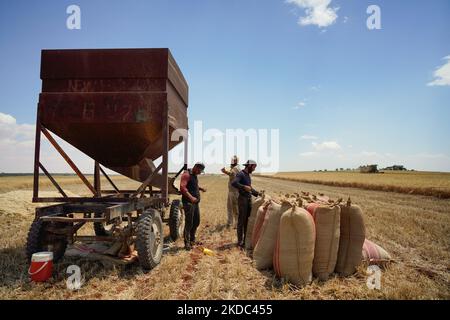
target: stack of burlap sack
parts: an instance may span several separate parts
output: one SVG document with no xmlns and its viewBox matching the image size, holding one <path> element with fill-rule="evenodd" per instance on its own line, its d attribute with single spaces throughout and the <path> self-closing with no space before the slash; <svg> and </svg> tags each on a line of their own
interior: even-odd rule
<svg viewBox="0 0 450 320">
<path fill-rule="evenodd" d="M 351 203 L 350 198 L 346 203 L 342 203 L 342 199 L 334 201 L 323 195 L 312 195 L 308 193 L 271 197 L 263 194 L 255 200 L 248 223 L 245 246 L 249 250 L 253 250 L 253 257 L 256 268 L 260 270 L 273 268 L 278 276 L 296 285 L 305 285 L 311 282 L 313 275 L 322 281 L 327 280 L 330 275 L 335 272 L 343 276 L 349 276 L 356 272 L 357 267 L 364 261 L 371 264 L 385 265 L 391 258 L 386 251 L 366 238 L 365 226 L 361 208 Z"/>
</svg>

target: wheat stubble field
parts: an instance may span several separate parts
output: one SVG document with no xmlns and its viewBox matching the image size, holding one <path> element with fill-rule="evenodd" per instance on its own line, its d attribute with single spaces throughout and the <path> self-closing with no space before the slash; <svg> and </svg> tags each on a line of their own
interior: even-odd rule
<svg viewBox="0 0 450 320">
<path fill-rule="evenodd" d="M 201 202 L 202 221 L 198 234 L 205 247 L 216 251 L 217 256 L 206 256 L 199 249 L 188 252 L 182 250 L 183 243 L 179 240 L 167 249 L 160 265 L 148 273 L 143 273 L 138 265 L 122 266 L 79 258 L 65 258 L 55 268 L 55 276 L 49 283 L 35 284 L 28 280 L 24 248 L 28 228 L 33 218 L 34 206 L 31 202 L 32 177 L 0 177 L 0 299 L 429 299 L 450 299 L 450 200 L 440 199 L 435 197 L 312 184 L 259 177 L 254 178 L 254 188 L 266 190 L 268 194 L 289 193 L 303 191 L 326 194 L 333 198 L 351 196 L 353 202 L 361 206 L 364 211 L 368 237 L 389 251 L 396 261 L 382 275 L 381 290 L 369 290 L 366 285 L 365 268 L 360 268 L 353 277 L 343 278 L 335 276 L 323 283 L 314 280 L 312 284 L 303 288 L 295 288 L 277 279 L 271 271 L 258 272 L 252 265 L 252 261 L 245 254 L 234 246 L 236 238 L 233 230 L 225 230 L 227 178 L 222 176 L 200 176 L 200 183 L 208 189 Z M 66 267 L 72 264 L 80 265 L 85 282 L 79 291 L 69 291 L 66 287 Z M 81 195 L 87 191 L 74 177 L 56 177 L 68 192 Z M 123 178 L 113 177 L 121 187 L 136 187 L 135 183 Z M 42 187 L 48 195 L 56 194 L 49 183 L 43 183 Z"/>
<path fill-rule="evenodd" d="M 362 174 L 357 171 L 328 171 L 326 172 L 281 172 L 271 176 L 282 180 L 303 182 L 341 187 L 352 187 L 370 190 L 395 192 L 408 194 L 425 195 L 433 196 L 446 199 L 450 199 L 450 173 L 437 172 L 399 171 L 385 171 L 375 174 Z"/>
</svg>

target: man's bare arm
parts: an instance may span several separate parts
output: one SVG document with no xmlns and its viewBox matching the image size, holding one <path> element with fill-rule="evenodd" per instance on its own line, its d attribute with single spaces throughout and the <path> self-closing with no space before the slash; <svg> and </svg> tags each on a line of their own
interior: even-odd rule
<svg viewBox="0 0 450 320">
<path fill-rule="evenodd" d="M 189 181 L 190 177 L 189 173 L 187 172 L 185 172 L 181 177 L 180 186 L 180 190 L 183 195 L 188 198 L 191 202 L 195 203 L 197 200 L 197 198 L 196 198 L 190 194 L 187 188 L 187 185 Z"/>
<path fill-rule="evenodd" d="M 222 167 L 221 172 L 229 176 L 231 176 L 232 172 L 231 174 L 231 171 L 227 171 L 224 167 L 223 169 Z"/>
</svg>

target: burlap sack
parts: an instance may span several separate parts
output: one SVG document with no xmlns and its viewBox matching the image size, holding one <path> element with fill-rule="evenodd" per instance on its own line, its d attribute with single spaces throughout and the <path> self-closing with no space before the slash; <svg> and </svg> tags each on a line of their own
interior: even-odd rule
<svg viewBox="0 0 450 320">
<path fill-rule="evenodd" d="M 260 235 L 253 252 L 253 256 L 255 263 L 256 268 L 259 270 L 268 269 L 273 266 L 273 255 L 276 242 L 279 225 L 281 216 L 284 212 L 292 207 L 290 203 L 283 201 L 281 205 L 270 200 L 265 217 L 264 222 L 261 228 Z"/>
<path fill-rule="evenodd" d="M 371 241 L 367 239 L 365 239 L 362 252 L 363 261 L 371 265 L 377 265 L 381 267 L 385 267 L 390 263 L 392 259 L 389 253 L 384 249 L 378 245 Z"/>
<path fill-rule="evenodd" d="M 313 265 L 313 274 L 322 281 L 327 280 L 330 274 L 333 273 L 336 265 L 338 251 L 339 247 L 340 227 L 340 206 L 328 206 L 311 203 L 306 207 L 313 217 L 316 229 L 316 236 L 315 251 Z"/>
<path fill-rule="evenodd" d="M 365 226 L 362 211 L 359 207 L 349 203 L 344 205 L 340 205 L 341 212 L 340 215 L 340 233 L 339 248 L 335 271 L 343 276 L 349 276 L 356 272 L 356 268 L 361 264 L 362 258 L 362 250 L 365 239 Z"/>
<path fill-rule="evenodd" d="M 270 200 L 270 196 L 267 196 L 263 193 L 260 197 L 256 198 L 252 205 L 252 208 L 250 216 L 248 219 L 247 228 L 245 239 L 245 248 L 248 249 L 253 249 L 252 242 L 252 238 L 254 227 L 257 217 L 258 210 L 266 201 Z"/>
<path fill-rule="evenodd" d="M 271 203 L 270 199 L 258 208 L 252 233 L 251 243 L 251 247 L 254 249 L 259 239 L 261 233 L 261 229 L 263 225 L 268 209 L 268 208 Z"/>
<path fill-rule="evenodd" d="M 314 222 L 310 214 L 302 208 L 296 206 L 282 213 L 273 260 L 274 269 L 277 275 L 296 285 L 302 286 L 310 283 L 312 278 L 312 268 L 314 256 L 315 238 L 315 229 Z"/>
</svg>

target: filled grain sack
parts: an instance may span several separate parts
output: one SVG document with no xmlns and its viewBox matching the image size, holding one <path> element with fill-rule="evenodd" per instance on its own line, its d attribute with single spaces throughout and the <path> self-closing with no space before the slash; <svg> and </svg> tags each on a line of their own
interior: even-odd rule
<svg viewBox="0 0 450 320">
<path fill-rule="evenodd" d="M 316 236 L 314 260 L 313 263 L 313 274 L 322 281 L 327 280 L 330 274 L 334 272 L 336 264 L 339 246 L 340 230 L 340 206 L 329 206 L 312 203 L 307 206 L 308 211 L 312 216 L 315 223 Z"/>
<path fill-rule="evenodd" d="M 369 264 L 370 265 L 377 265 L 381 267 L 385 267 L 392 259 L 389 253 L 384 249 L 378 245 L 371 241 L 367 239 L 365 239 L 363 247 L 362 254 L 363 261 Z"/>
<path fill-rule="evenodd" d="M 257 216 L 258 210 L 264 203 L 270 199 L 270 197 L 266 196 L 263 192 L 253 203 L 251 213 L 248 219 L 247 228 L 245 239 L 245 248 L 248 249 L 253 249 L 252 243 L 252 239 L 253 231 Z"/>
<path fill-rule="evenodd" d="M 257 270 L 270 269 L 273 265 L 273 257 L 281 215 L 293 206 L 289 202 L 284 201 L 280 204 L 270 200 L 262 227 L 261 228 L 259 238 L 256 244 L 253 252 L 253 256 Z"/>
<path fill-rule="evenodd" d="M 365 226 L 362 211 L 360 207 L 351 204 L 349 201 L 346 205 L 340 205 L 340 234 L 339 247 L 335 271 L 343 276 L 349 276 L 356 272 L 356 268 L 361 264 L 362 258 L 362 250 L 365 239 Z"/>
<path fill-rule="evenodd" d="M 311 216 L 305 209 L 295 206 L 284 212 L 281 217 L 273 259 L 273 263 L 274 269 L 277 275 L 296 285 L 302 286 L 310 283 L 312 279 L 312 268 L 314 256 L 315 236 L 315 229 L 314 222 Z"/>
<path fill-rule="evenodd" d="M 271 203 L 270 199 L 258 208 L 253 228 L 251 242 L 251 247 L 254 249 L 259 239 L 261 233 L 261 229 L 264 223 L 265 218 L 268 210 L 268 208 Z"/>
</svg>

